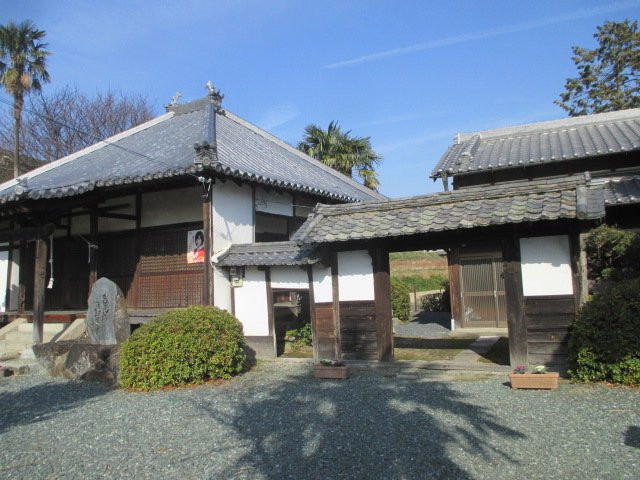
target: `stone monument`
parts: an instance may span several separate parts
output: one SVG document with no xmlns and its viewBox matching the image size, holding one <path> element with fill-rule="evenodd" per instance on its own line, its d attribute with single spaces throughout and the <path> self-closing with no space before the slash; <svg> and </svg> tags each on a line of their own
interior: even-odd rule
<svg viewBox="0 0 640 480">
<path fill-rule="evenodd" d="M 129 337 L 130 329 L 126 306 L 126 300 L 122 292 L 114 282 L 104 277 L 96 281 L 89 296 L 86 323 L 86 330 L 92 344 L 103 345 L 115 345 L 123 342 Z"/>
</svg>

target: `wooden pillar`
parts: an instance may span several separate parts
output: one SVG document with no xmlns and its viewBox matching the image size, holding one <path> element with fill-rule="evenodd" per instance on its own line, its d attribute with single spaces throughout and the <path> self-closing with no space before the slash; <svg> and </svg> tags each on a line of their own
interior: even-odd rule
<svg viewBox="0 0 640 480">
<path fill-rule="evenodd" d="M 213 268 L 211 264 L 211 255 L 213 246 L 212 231 L 211 202 L 212 193 L 210 188 L 203 195 L 203 220 L 204 244 L 204 254 L 205 258 L 204 267 L 204 285 L 202 303 L 205 305 L 213 305 L 214 301 L 213 290 Z"/>
<path fill-rule="evenodd" d="M 45 299 L 45 287 L 47 259 L 47 240 L 42 238 L 37 238 L 36 243 L 34 281 L 33 304 L 33 343 L 36 344 L 42 343 L 43 339 L 44 311 Z"/>
<path fill-rule="evenodd" d="M 317 327 L 316 315 L 315 308 L 315 300 L 313 284 L 313 265 L 307 265 L 307 273 L 309 289 L 309 311 L 312 330 L 312 344 L 314 364 L 319 361 L 318 350 Z"/>
<path fill-rule="evenodd" d="M 277 342 L 275 324 L 274 311 L 273 298 L 273 294 L 271 282 L 271 274 L 270 267 L 266 266 L 265 269 L 265 279 L 266 289 L 267 303 L 268 323 L 269 335 L 271 336 L 273 341 L 274 355 L 276 357 L 278 356 L 277 347 Z"/>
<path fill-rule="evenodd" d="M 97 249 L 91 247 L 88 249 L 89 253 L 89 294 L 90 294 L 93 286 L 97 279 Z M 97 245 L 98 241 L 98 221 L 99 219 L 97 207 L 95 206 L 91 208 L 90 217 L 90 233 L 89 240 L 92 245 Z"/>
<path fill-rule="evenodd" d="M 586 244 L 588 233 L 579 233 L 578 246 L 579 250 L 578 257 L 578 272 L 579 303 L 578 308 L 587 301 L 589 293 L 587 258 Z"/>
<path fill-rule="evenodd" d="M 393 358 L 393 338 L 392 315 L 390 273 L 389 256 L 388 251 L 378 248 L 368 251 L 372 258 L 374 282 L 375 312 L 378 354 L 378 360 L 385 361 L 391 361 Z"/>
<path fill-rule="evenodd" d="M 19 271 L 18 301 L 18 305 L 17 309 L 19 314 L 24 314 L 26 307 L 26 291 L 24 281 L 24 270 L 21 268 Z M 20 266 L 26 268 L 26 240 L 21 240 L 19 250 L 19 261 Z"/>
<path fill-rule="evenodd" d="M 502 241 L 502 251 L 504 266 L 503 270 L 505 291 L 510 357 L 511 366 L 524 365 L 528 365 L 527 352 L 527 335 L 522 284 L 521 261 L 520 256 L 519 241 L 515 235 Z"/>
<path fill-rule="evenodd" d="M 11 311 L 12 280 L 13 272 L 13 259 L 14 251 L 13 253 L 14 246 L 13 242 L 9 242 L 9 248 L 7 256 L 8 261 L 7 270 L 7 283 L 5 293 L 5 311 Z"/>
<path fill-rule="evenodd" d="M 333 321 L 335 344 L 335 359 L 340 361 L 342 357 L 341 340 L 341 331 L 339 294 L 338 265 L 338 257 L 336 251 L 330 253 L 330 265 L 332 280 L 332 305 Z"/>
</svg>

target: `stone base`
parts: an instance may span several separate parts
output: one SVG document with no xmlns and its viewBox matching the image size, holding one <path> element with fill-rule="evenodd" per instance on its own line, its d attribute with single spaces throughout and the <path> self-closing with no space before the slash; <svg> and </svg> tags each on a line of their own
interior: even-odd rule
<svg viewBox="0 0 640 480">
<path fill-rule="evenodd" d="M 119 345 L 100 345 L 84 343 L 77 341 L 64 341 L 34 345 L 33 350 L 38 362 L 50 375 L 70 379 L 78 379 L 90 381 L 97 381 L 114 385 L 118 385 L 119 379 Z"/>
</svg>

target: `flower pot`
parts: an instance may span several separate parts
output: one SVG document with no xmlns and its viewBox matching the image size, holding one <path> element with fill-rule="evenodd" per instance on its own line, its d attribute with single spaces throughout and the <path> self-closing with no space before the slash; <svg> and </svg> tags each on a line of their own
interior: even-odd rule
<svg viewBox="0 0 640 480">
<path fill-rule="evenodd" d="M 526 373 L 522 374 L 514 373 L 508 374 L 511 382 L 511 387 L 515 389 L 557 389 L 559 375 L 556 371 L 550 373 L 539 374 L 531 373 Z"/>
<path fill-rule="evenodd" d="M 314 365 L 313 368 L 313 373 L 315 378 L 332 379 L 346 379 L 349 377 L 349 373 L 348 366 L 336 366 Z"/>
</svg>

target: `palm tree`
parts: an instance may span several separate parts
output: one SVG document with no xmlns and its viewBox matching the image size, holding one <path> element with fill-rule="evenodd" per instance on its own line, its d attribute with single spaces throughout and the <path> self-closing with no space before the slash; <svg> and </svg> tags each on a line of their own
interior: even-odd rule
<svg viewBox="0 0 640 480">
<path fill-rule="evenodd" d="M 24 97 L 32 91 L 40 91 L 43 83 L 49 82 L 50 78 L 46 68 L 46 57 L 51 53 L 46 50 L 47 44 L 40 41 L 45 37 L 45 32 L 37 29 L 32 21 L 26 20 L 18 24 L 9 21 L 6 25 L 0 26 L 0 83 L 13 98 L 14 134 L 15 138 L 14 147 L 14 177 L 19 176 L 19 158 L 21 119 L 24 102 Z"/>
<path fill-rule="evenodd" d="M 311 124 L 306 127 L 303 141 L 299 143 L 298 149 L 321 161 L 330 167 L 352 178 L 354 171 L 367 187 L 377 190 L 379 186 L 379 182 L 375 168 L 382 158 L 372 149 L 370 137 L 350 137 L 350 131 L 342 132 L 337 122 L 331 121 L 326 131 L 316 125 Z"/>
</svg>

